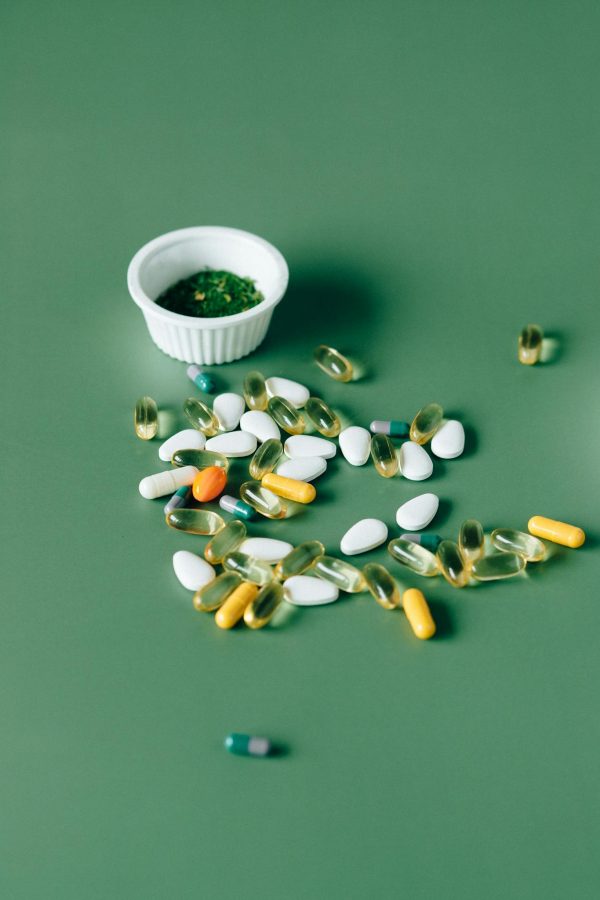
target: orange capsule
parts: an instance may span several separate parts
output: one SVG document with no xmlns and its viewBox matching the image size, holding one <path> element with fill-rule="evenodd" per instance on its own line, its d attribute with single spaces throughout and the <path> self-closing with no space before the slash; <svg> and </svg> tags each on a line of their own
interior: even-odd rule
<svg viewBox="0 0 600 900">
<path fill-rule="evenodd" d="M 225 469 L 220 466 L 211 466 L 204 469 L 200 470 L 194 479 L 192 487 L 193 497 L 200 502 L 207 502 L 217 497 L 224 490 L 227 480 L 227 474 Z"/>
</svg>

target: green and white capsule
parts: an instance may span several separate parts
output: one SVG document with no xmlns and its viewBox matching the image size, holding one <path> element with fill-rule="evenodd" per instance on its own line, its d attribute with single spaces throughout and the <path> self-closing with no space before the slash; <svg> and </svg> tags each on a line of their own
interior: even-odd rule
<svg viewBox="0 0 600 900">
<path fill-rule="evenodd" d="M 218 418 L 208 406 L 196 398 L 187 398 L 184 403 L 183 408 L 184 413 L 190 424 L 196 429 L 200 431 L 209 437 L 215 435 L 219 432 L 220 426 Z"/>
<path fill-rule="evenodd" d="M 220 453 L 214 451 L 191 449 L 182 449 L 175 452 L 171 459 L 171 463 L 178 467 L 182 467 L 190 465 L 200 469 L 216 466 L 220 466 L 227 471 L 229 467 L 229 461 L 227 457 Z"/>
<path fill-rule="evenodd" d="M 256 757 L 265 757 L 270 755 L 274 752 L 274 748 L 269 738 L 252 736 L 246 734 L 236 733 L 230 733 L 225 740 L 225 748 L 231 753 L 237 755 Z"/>
<path fill-rule="evenodd" d="M 283 452 L 283 447 L 280 440 L 273 438 L 269 438 L 260 445 L 257 449 L 249 464 L 249 472 L 252 478 L 260 481 L 264 475 L 271 473 L 274 469 Z"/>
<path fill-rule="evenodd" d="M 438 403 L 431 403 L 422 408 L 416 415 L 411 424 L 409 434 L 411 440 L 418 444 L 425 444 L 432 438 L 442 423 L 443 417 L 443 409 Z"/>
<path fill-rule="evenodd" d="M 158 410 L 157 405 L 153 398 L 145 396 L 136 402 L 134 413 L 134 422 L 135 432 L 138 437 L 143 440 L 149 440 L 155 437 L 158 431 Z"/>
<path fill-rule="evenodd" d="M 405 566 L 416 573 L 426 577 L 434 576 L 439 574 L 439 562 L 435 555 L 419 544 L 399 538 L 394 538 L 388 545 L 388 551 L 392 557 Z"/>
<path fill-rule="evenodd" d="M 522 557 L 528 562 L 537 562 L 541 561 L 545 558 L 547 550 L 543 542 L 532 535 L 517 530 L 509 529 L 495 529 L 491 535 L 491 541 L 495 548 L 503 552 L 513 552 Z"/>
<path fill-rule="evenodd" d="M 241 583 L 241 577 L 234 572 L 229 571 L 222 573 L 195 593 L 193 599 L 194 608 L 199 611 L 208 612 L 213 612 L 220 608 L 227 598 Z"/>
<path fill-rule="evenodd" d="M 267 406 L 267 410 L 278 426 L 288 433 L 293 435 L 303 433 L 305 429 L 305 422 L 301 413 L 287 400 L 282 397 L 274 396 L 269 399 Z"/>
<path fill-rule="evenodd" d="M 440 535 L 425 532 L 423 533 L 402 533 L 400 536 L 403 540 L 410 541 L 420 545 L 431 552 L 435 554 L 442 539 Z"/>
<path fill-rule="evenodd" d="M 164 507 L 165 516 L 175 509 L 184 506 L 191 498 L 192 494 L 192 490 L 190 486 L 182 486 L 176 491 Z"/>
<path fill-rule="evenodd" d="M 487 581 L 504 579 L 518 575 L 523 571 L 526 565 L 525 559 L 521 556 L 515 553 L 509 552 L 500 552 L 482 558 L 474 563 L 471 571 L 474 578 L 479 581 Z"/>
<path fill-rule="evenodd" d="M 350 593 L 356 593 L 365 591 L 367 587 L 365 579 L 362 573 L 359 569 L 347 562 L 331 556 L 326 555 L 316 558 L 312 567 L 311 571 L 322 579 L 331 583 L 338 587 L 339 590 Z"/>
<path fill-rule="evenodd" d="M 207 544 L 204 551 L 205 559 L 212 564 L 220 563 L 228 554 L 236 550 L 246 537 L 247 532 L 245 524 L 241 521 L 234 519 L 229 522 L 220 530 L 215 535 Z"/>
<path fill-rule="evenodd" d="M 257 511 L 243 501 L 230 495 L 222 495 L 219 500 L 219 504 L 220 508 L 229 513 L 236 518 L 245 521 L 251 521 L 257 518 Z"/>
<path fill-rule="evenodd" d="M 470 565 L 482 557 L 484 552 L 484 531 L 480 522 L 474 519 L 470 519 L 463 522 L 460 529 L 458 543 L 461 554 L 465 562 Z"/>
<path fill-rule="evenodd" d="M 213 378 L 208 373 L 204 372 L 196 365 L 192 364 L 185 370 L 188 377 L 196 386 L 200 390 L 206 393 L 212 393 L 215 389 L 215 383 Z"/>
<path fill-rule="evenodd" d="M 402 420 L 375 420 L 370 423 L 370 431 L 374 434 L 384 434 L 391 437 L 402 438 L 408 438 L 410 429 L 410 423 Z"/>
<path fill-rule="evenodd" d="M 336 414 L 321 398 L 315 397 L 309 397 L 306 402 L 305 409 L 307 415 L 317 430 L 326 437 L 336 437 L 341 432 L 341 424 L 340 420 Z"/>
<path fill-rule="evenodd" d="M 263 586 L 255 598 L 249 605 L 244 612 L 244 621 L 246 625 L 252 629 L 259 629 L 267 625 L 282 602 L 284 596 L 283 587 L 279 582 L 273 581 Z"/>
<path fill-rule="evenodd" d="M 298 545 L 279 562 L 275 569 L 275 577 L 284 580 L 295 575 L 299 575 L 306 571 L 319 557 L 323 556 L 325 548 L 320 541 L 314 540 L 304 542 Z"/>
<path fill-rule="evenodd" d="M 251 371 L 245 376 L 243 384 L 243 394 L 247 405 L 250 410 L 266 410 L 268 398 L 264 375 L 257 371 Z"/>
<path fill-rule="evenodd" d="M 224 568 L 237 574 L 245 581 L 261 586 L 266 584 L 274 579 L 274 573 L 272 567 L 264 561 L 255 559 L 247 554 L 237 551 L 232 551 L 221 561 Z"/>
</svg>

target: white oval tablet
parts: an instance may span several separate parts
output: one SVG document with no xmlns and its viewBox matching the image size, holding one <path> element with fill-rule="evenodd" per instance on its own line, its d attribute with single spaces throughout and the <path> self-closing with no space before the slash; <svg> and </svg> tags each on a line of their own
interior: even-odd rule
<svg viewBox="0 0 600 900">
<path fill-rule="evenodd" d="M 432 520 L 436 514 L 439 506 L 439 499 L 434 493 L 425 493 L 408 501 L 399 507 L 396 513 L 396 523 L 405 531 L 418 531 L 426 527 Z"/>
<path fill-rule="evenodd" d="M 215 569 L 205 560 L 194 553 L 187 551 L 176 551 L 173 556 L 173 566 L 176 576 L 182 585 L 189 590 L 196 591 L 207 584 L 214 580 L 216 576 Z"/>
<path fill-rule="evenodd" d="M 203 433 L 195 429 L 185 429 L 173 435 L 160 446 L 158 452 L 160 459 L 166 462 L 171 462 L 172 457 L 175 452 L 186 449 L 203 450 L 205 446 L 206 438 Z"/>
<path fill-rule="evenodd" d="M 254 537 L 252 538 L 246 538 L 239 547 L 238 550 L 260 560 L 270 563 L 277 563 L 291 552 L 293 548 L 292 544 L 282 540 L 267 538 Z"/>
<path fill-rule="evenodd" d="M 248 432 L 242 431 L 233 431 L 215 436 L 207 440 L 205 447 L 209 450 L 221 453 L 228 457 L 242 457 L 250 455 L 255 452 L 257 445 L 257 441 L 256 437 Z"/>
<path fill-rule="evenodd" d="M 317 577 L 302 575 L 289 577 L 283 584 L 284 598 L 291 604 L 299 606 L 315 606 L 328 604 L 337 600 L 340 591 L 336 586 Z"/>
<path fill-rule="evenodd" d="M 463 453 L 465 441 L 465 435 L 463 426 L 458 420 L 446 420 L 435 434 L 431 442 L 431 449 L 434 454 L 440 458 L 447 459 L 452 459 L 458 457 Z"/>
<path fill-rule="evenodd" d="M 351 426 L 341 431 L 339 435 L 339 443 L 341 451 L 345 459 L 353 466 L 363 466 L 367 461 L 370 454 L 370 446 L 371 436 L 368 430 L 359 426 Z"/>
<path fill-rule="evenodd" d="M 283 462 L 278 464 L 276 468 L 276 474 L 286 477 L 307 482 L 311 482 L 325 472 L 327 468 L 327 461 L 321 457 L 305 457 L 296 459 L 287 459 Z"/>
<path fill-rule="evenodd" d="M 187 466 L 164 471 L 148 476 L 142 479 L 139 484 L 139 493 L 146 499 L 153 499 L 170 493 L 174 493 L 179 487 L 188 486 L 192 484 L 199 470 L 194 466 Z"/>
<path fill-rule="evenodd" d="M 264 411 L 254 410 L 245 412 L 241 417 L 240 422 L 241 430 L 254 435 L 261 444 L 268 439 L 275 439 L 280 440 L 281 436 L 280 429 L 270 415 Z"/>
<path fill-rule="evenodd" d="M 293 459 L 318 456 L 326 459 L 334 457 L 337 451 L 337 445 L 330 441 L 319 437 L 308 435 L 292 435 L 285 441 L 284 448 L 284 452 L 289 458 Z"/>
<path fill-rule="evenodd" d="M 236 393 L 226 392 L 215 397 L 213 404 L 213 412 L 217 417 L 221 426 L 224 431 L 231 431 L 237 428 L 245 408 L 245 401 L 243 397 Z"/>
<path fill-rule="evenodd" d="M 266 379 L 266 386 L 269 397 L 275 396 L 279 396 L 284 398 L 297 408 L 300 408 L 304 406 L 310 395 L 308 388 L 298 382 L 282 377 L 271 377 Z"/>
<path fill-rule="evenodd" d="M 373 518 L 365 518 L 354 524 L 344 535 L 341 540 L 340 545 L 341 552 L 347 555 L 356 555 L 371 550 L 385 542 L 388 536 L 388 529 L 386 525 L 383 521 Z"/>
<path fill-rule="evenodd" d="M 420 445 L 411 441 L 407 441 L 400 447 L 399 460 L 401 475 L 409 480 L 418 481 L 424 480 L 430 477 L 433 471 L 433 463 L 427 451 Z"/>
</svg>

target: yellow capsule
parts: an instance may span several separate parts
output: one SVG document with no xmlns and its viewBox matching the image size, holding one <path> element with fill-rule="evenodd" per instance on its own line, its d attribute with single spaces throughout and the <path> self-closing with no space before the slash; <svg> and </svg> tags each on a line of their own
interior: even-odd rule
<svg viewBox="0 0 600 900">
<path fill-rule="evenodd" d="M 533 516 L 528 523 L 528 529 L 530 533 L 540 538 L 565 546 L 572 548 L 577 548 L 583 545 L 586 537 L 584 532 L 581 528 L 565 523 L 540 516 Z"/>
<path fill-rule="evenodd" d="M 235 626 L 243 616 L 245 611 L 249 604 L 253 602 L 258 592 L 258 588 L 256 584 L 245 582 L 241 582 L 227 598 L 223 604 L 218 610 L 215 617 L 215 621 L 218 627 L 224 629 L 229 629 Z"/>
<path fill-rule="evenodd" d="M 335 437 L 341 432 L 341 423 L 338 417 L 334 412 L 322 399 L 315 397 L 309 397 L 306 403 L 305 408 L 306 413 L 318 431 L 327 437 Z"/>
<path fill-rule="evenodd" d="M 264 376 L 258 371 L 251 371 L 245 376 L 243 384 L 243 392 L 244 398 L 249 409 L 258 410 L 262 411 L 266 410 L 268 398 Z"/>
<path fill-rule="evenodd" d="M 246 608 L 244 612 L 244 620 L 246 625 L 252 629 L 258 629 L 263 627 L 268 623 L 283 600 L 283 586 L 278 582 L 271 582 L 262 587 L 257 595 Z"/>
<path fill-rule="evenodd" d="M 207 436 L 211 436 L 216 435 L 219 430 L 219 420 L 210 408 L 201 401 L 196 398 L 190 397 L 184 401 L 183 409 L 187 419 L 194 428 L 202 432 Z"/>
<path fill-rule="evenodd" d="M 353 369 L 352 365 L 348 359 L 335 349 L 326 345 L 319 345 L 314 352 L 314 359 L 323 372 L 338 381 L 347 382 L 351 380 L 353 376 Z"/>
<path fill-rule="evenodd" d="M 381 565 L 375 563 L 371 563 L 364 566 L 362 571 L 368 588 L 376 601 L 385 609 L 393 609 L 401 605 L 401 599 L 397 584 L 386 568 Z"/>
<path fill-rule="evenodd" d="M 521 331 L 518 341 L 518 356 L 519 362 L 525 365 L 532 365 L 537 363 L 540 359 L 542 350 L 543 336 L 542 329 L 537 325 L 533 324 L 529 324 Z"/>
<path fill-rule="evenodd" d="M 282 429 L 290 434 L 300 434 L 304 432 L 305 428 L 305 422 L 300 412 L 289 401 L 282 397 L 274 396 L 269 399 L 267 406 L 267 411 L 275 421 Z"/>
<path fill-rule="evenodd" d="M 474 563 L 471 571 L 474 578 L 479 581 L 486 581 L 497 580 L 512 577 L 519 574 L 525 568 L 526 562 L 522 556 L 512 552 L 500 552 L 482 558 Z"/>
<path fill-rule="evenodd" d="M 207 544 L 204 551 L 205 560 L 213 564 L 219 563 L 230 553 L 237 549 L 245 538 L 247 533 L 245 524 L 241 521 L 236 519 L 232 519 L 223 528 L 219 530 Z"/>
<path fill-rule="evenodd" d="M 276 519 L 285 518 L 287 511 L 287 507 L 276 494 L 262 486 L 260 482 L 256 481 L 249 481 L 242 484 L 240 488 L 240 496 L 243 501 L 265 517 L 272 519 Z"/>
<path fill-rule="evenodd" d="M 492 532 L 491 537 L 492 544 L 499 550 L 503 552 L 514 552 L 521 556 L 528 562 L 538 562 L 544 559 L 546 555 L 546 547 L 541 540 L 531 535 L 517 530 L 509 529 L 497 529 Z"/>
<path fill-rule="evenodd" d="M 304 542 L 298 545 L 279 562 L 275 568 L 275 577 L 284 580 L 290 577 L 301 574 L 307 570 L 319 557 L 323 556 L 325 548 L 320 541 L 314 540 Z"/>
<path fill-rule="evenodd" d="M 216 513 L 205 509 L 180 508 L 172 509 L 166 516 L 166 521 L 169 526 L 175 529 L 191 533 L 205 535 L 212 535 L 219 531 L 225 524 L 223 518 Z"/>
<path fill-rule="evenodd" d="M 224 572 L 218 576 L 211 582 L 200 589 L 194 594 L 193 600 L 193 604 L 196 610 L 200 611 L 211 612 L 216 610 L 220 607 L 235 588 L 241 584 L 241 580 L 240 576 L 233 572 Z"/>
<path fill-rule="evenodd" d="M 416 415 L 411 424 L 409 434 L 411 440 L 419 444 L 425 444 L 431 439 L 442 423 L 443 417 L 443 409 L 438 403 L 431 403 L 422 408 Z"/>
<path fill-rule="evenodd" d="M 227 471 L 229 467 L 229 459 L 222 454 L 214 451 L 190 449 L 182 449 L 175 452 L 172 457 L 171 462 L 174 465 L 180 467 L 192 465 L 199 469 L 201 469 L 215 466 L 219 466 Z"/>
<path fill-rule="evenodd" d="M 222 561 L 222 564 L 225 569 L 236 572 L 242 579 L 259 585 L 263 585 L 268 583 L 274 579 L 274 573 L 272 567 L 265 562 L 240 551 L 234 551 L 227 554 Z"/>
<path fill-rule="evenodd" d="M 278 496 L 297 502 L 305 504 L 312 502 L 316 496 L 316 489 L 312 483 L 290 478 L 272 473 L 268 473 L 262 479 L 261 483 L 263 487 L 268 489 Z"/>
<path fill-rule="evenodd" d="M 443 540 L 440 544 L 437 550 L 437 555 L 442 575 L 453 587 L 460 588 L 464 587 L 467 583 L 469 578 L 469 571 L 464 562 L 457 544 L 452 541 L 447 540 Z"/>
<path fill-rule="evenodd" d="M 283 447 L 281 441 L 273 438 L 269 438 L 258 447 L 249 465 L 249 473 L 253 479 L 259 480 L 265 475 L 273 471 L 283 451 Z"/>
<path fill-rule="evenodd" d="M 136 404 L 134 414 L 134 424 L 136 435 L 143 440 L 150 440 L 156 436 L 158 429 L 158 410 L 156 402 L 150 396 L 143 396 Z"/>
<path fill-rule="evenodd" d="M 372 460 L 377 471 L 382 477 L 389 478 L 394 476 L 398 471 L 399 465 L 396 451 L 389 437 L 385 434 L 377 433 L 372 436 L 370 449 Z"/>
<path fill-rule="evenodd" d="M 434 576 L 439 574 L 439 564 L 435 555 L 425 548 L 414 542 L 395 537 L 388 545 L 388 552 L 398 561 L 416 573 L 426 577 Z"/>
<path fill-rule="evenodd" d="M 421 591 L 417 589 L 409 589 L 404 592 L 402 598 L 402 604 L 407 618 L 415 635 L 420 639 L 425 640 L 430 638 L 435 634 L 436 628 L 435 624 L 425 597 Z"/>
<path fill-rule="evenodd" d="M 469 519 L 464 521 L 460 528 L 458 545 L 464 561 L 470 565 L 478 559 L 482 557 L 484 552 L 484 532 L 481 523 L 473 519 Z"/>
</svg>

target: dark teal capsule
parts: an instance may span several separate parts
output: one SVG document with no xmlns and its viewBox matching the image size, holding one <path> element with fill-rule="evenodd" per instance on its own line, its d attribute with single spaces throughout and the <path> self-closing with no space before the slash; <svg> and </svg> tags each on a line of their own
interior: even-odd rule
<svg viewBox="0 0 600 900">
<path fill-rule="evenodd" d="M 399 420 L 373 420 L 370 425 L 370 431 L 375 434 L 379 433 L 387 435 L 391 437 L 403 438 L 408 437 L 410 429 L 410 423 Z"/>
<path fill-rule="evenodd" d="M 230 733 L 225 740 L 225 748 L 231 753 L 238 755 L 258 757 L 264 757 L 270 755 L 273 751 L 273 747 L 271 743 L 267 738 L 238 733 Z"/>
<path fill-rule="evenodd" d="M 192 490 L 190 486 L 182 486 L 176 491 L 164 507 L 164 512 L 166 516 L 173 510 L 180 507 L 185 506 L 186 502 L 191 498 Z"/>
<path fill-rule="evenodd" d="M 212 393 L 215 389 L 215 383 L 212 377 L 208 373 L 204 372 L 196 365 L 191 365 L 187 367 L 186 373 L 192 382 L 202 391 L 206 393 Z"/>
<path fill-rule="evenodd" d="M 236 518 L 245 521 L 251 521 L 258 518 L 258 513 L 248 504 L 241 500 L 229 495 L 222 495 L 219 500 L 219 505 L 223 510 L 228 512 Z"/>
<path fill-rule="evenodd" d="M 402 539 L 416 543 L 422 546 L 426 549 L 435 554 L 439 545 L 442 540 L 441 536 L 431 533 L 406 533 L 399 535 Z"/>
</svg>

